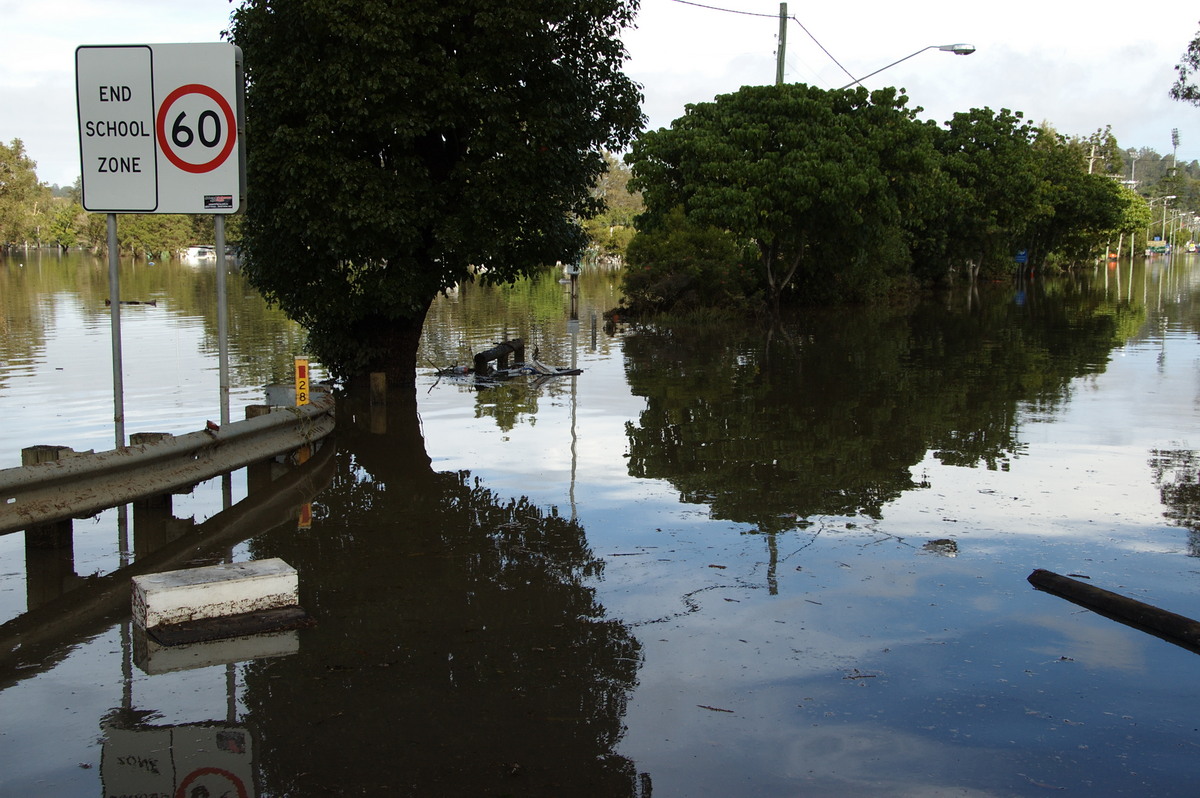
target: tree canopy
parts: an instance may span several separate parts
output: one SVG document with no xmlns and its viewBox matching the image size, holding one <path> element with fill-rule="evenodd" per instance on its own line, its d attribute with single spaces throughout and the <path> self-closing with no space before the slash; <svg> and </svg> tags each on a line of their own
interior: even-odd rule
<svg viewBox="0 0 1200 798">
<path fill-rule="evenodd" d="M 640 225 L 651 231 L 677 206 L 682 206 L 689 220 L 702 226 L 713 225 L 757 246 L 759 274 L 771 299 L 776 300 L 796 282 L 814 287 L 813 274 L 830 258 L 849 252 L 848 241 L 861 248 L 851 254 L 857 272 L 847 273 L 845 291 L 860 295 L 877 291 L 879 272 L 889 273 L 907 265 L 902 224 L 907 214 L 921 213 L 921 182 L 930 171 L 935 154 L 930 127 L 915 122 L 906 97 L 889 88 L 869 94 L 864 89 L 830 92 L 801 84 L 744 87 L 709 103 L 691 104 L 671 128 L 650 132 L 639 138 L 628 157 L 634 176 L 633 186 L 643 191 L 647 212 Z"/>
<path fill-rule="evenodd" d="M 49 188 L 39 181 L 36 174 L 36 163 L 29 157 L 21 140 L 14 138 L 8 146 L 0 142 L 0 246 L 27 241 L 40 241 L 39 229 L 45 221 L 51 205 L 51 194 Z"/>
<path fill-rule="evenodd" d="M 480 272 L 489 280 L 508 280 L 546 263 L 577 258 L 587 241 L 579 220 L 599 207 L 591 190 L 605 166 L 603 151 L 625 147 L 642 122 L 639 87 L 621 72 L 626 55 L 617 33 L 632 22 L 637 0 L 596 0 L 584 4 L 559 0 L 407 0 L 246 0 L 233 14 L 232 39 L 245 53 L 247 81 L 248 188 L 244 267 L 256 287 L 310 331 L 312 351 L 339 377 L 379 371 L 411 384 L 414 378 L 416 346 L 424 316 L 437 293 Z"/>
<path fill-rule="evenodd" d="M 776 306 L 785 300 L 811 303 L 875 299 L 923 283 L 947 280 L 954 270 L 999 273 L 1011 269 L 1018 250 L 1026 250 L 1031 267 L 1086 258 L 1120 224 L 1125 206 L 1117 184 L 1106 174 L 1088 172 L 1091 147 L 1025 121 L 1020 113 L 982 108 L 956 114 L 944 127 L 921 121 L 896 89 L 828 91 L 801 84 L 751 87 L 689 107 L 670 127 L 643 135 L 626 158 L 633 171 L 632 187 L 642 190 L 647 211 L 638 219 L 639 237 L 670 239 L 682 229 L 724 231 L 735 240 L 729 252 L 742 253 L 739 243 L 753 248 L 757 286 Z M 653 275 L 663 249 L 634 239 L 629 249 L 632 269 L 625 280 L 634 305 L 661 306 L 672 275 Z M 1112 148 L 1099 132 L 1096 137 L 1103 158 Z M 706 273 L 725 274 L 720 264 L 708 264 Z"/>
<path fill-rule="evenodd" d="M 1179 63 L 1175 67 L 1178 76 L 1170 91 L 1170 96 L 1174 99 L 1200 106 L 1200 88 L 1196 82 L 1196 76 L 1200 71 L 1200 33 L 1199 31 L 1189 44 Z"/>
</svg>

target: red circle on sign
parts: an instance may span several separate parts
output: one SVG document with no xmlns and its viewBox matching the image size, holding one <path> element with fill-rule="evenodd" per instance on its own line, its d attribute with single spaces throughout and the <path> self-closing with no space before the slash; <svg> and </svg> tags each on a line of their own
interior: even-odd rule
<svg viewBox="0 0 1200 798">
<path fill-rule="evenodd" d="M 174 90 L 168 95 L 160 106 L 156 121 L 156 134 L 160 149 L 171 163 L 183 171 L 198 174 L 212 171 L 224 163 L 232 151 L 236 140 L 236 119 L 233 111 L 226 99 L 213 88 L 200 84 L 186 84 Z M 201 94 L 210 98 L 217 104 L 224 116 L 229 135 L 227 142 L 218 154 L 208 162 L 196 164 L 183 160 L 170 147 L 165 128 L 168 110 L 177 100 L 188 94 Z"/>
<path fill-rule="evenodd" d="M 244 785 L 238 777 L 226 770 L 213 767 L 201 767 L 189 774 L 180 784 L 175 793 L 176 798 L 186 798 L 188 786 L 198 778 L 205 775 L 216 775 L 228 780 L 237 792 L 238 798 L 248 798 L 248 794 Z"/>
</svg>

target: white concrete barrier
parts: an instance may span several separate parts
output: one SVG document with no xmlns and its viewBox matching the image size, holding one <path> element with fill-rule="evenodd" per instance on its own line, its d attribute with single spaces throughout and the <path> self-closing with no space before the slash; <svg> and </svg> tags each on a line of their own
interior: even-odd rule
<svg viewBox="0 0 1200 798">
<path fill-rule="evenodd" d="M 134 622 L 148 630 L 163 626 L 298 606 L 298 573 L 282 559 L 274 558 L 249 562 L 224 564 L 132 577 L 132 611 Z"/>
</svg>

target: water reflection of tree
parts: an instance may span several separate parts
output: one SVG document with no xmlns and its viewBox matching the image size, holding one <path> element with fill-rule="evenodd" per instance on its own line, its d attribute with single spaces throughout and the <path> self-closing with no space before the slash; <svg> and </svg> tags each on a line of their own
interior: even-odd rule
<svg viewBox="0 0 1200 798">
<path fill-rule="evenodd" d="M 357 422 L 339 433 L 340 464 L 334 482 L 315 505 L 313 529 L 300 534 L 277 534 L 254 542 L 254 556 L 280 556 L 300 570 L 302 602 L 319 624 L 303 634 L 299 655 L 250 665 L 246 678 L 248 718 L 257 735 L 263 794 L 496 795 L 639 795 L 639 780 L 632 763 L 612 753 L 620 737 L 627 694 L 634 685 L 641 647 L 623 624 L 606 619 L 588 583 L 603 567 L 588 547 L 582 526 L 520 499 L 502 499 L 465 472 L 435 473 L 425 452 L 413 399 L 398 408 L 393 397 L 386 435 L 371 435 L 367 409 L 344 407 L 341 419 Z"/>
<path fill-rule="evenodd" d="M 626 338 L 627 369 L 632 389 L 648 402 L 637 423 L 628 426 L 632 475 L 671 481 L 685 501 L 708 504 L 714 517 L 753 524 L 762 532 L 783 531 L 806 517 L 825 515 L 880 517 L 883 505 L 917 486 L 910 470 L 929 453 L 950 465 L 1007 468 L 1020 451 L 1017 424 L 1018 409 L 1023 403 L 1047 413 L 1064 401 L 1072 378 L 1102 369 L 1126 312 L 1090 299 L 1085 292 L 1046 293 L 1037 287 L 1015 302 L 1011 289 L 985 290 L 982 304 L 923 306 L 912 311 L 855 308 L 829 312 L 809 312 L 773 333 L 744 327 L 708 325 L 703 329 L 641 331 Z"/>
<path fill-rule="evenodd" d="M 1166 509 L 1164 516 L 1173 523 L 1186 529 L 1188 537 L 1188 555 L 1194 557 L 1200 556 L 1200 453 L 1191 449 L 1163 450 L 1156 449 L 1151 452 L 1150 464 L 1155 482 L 1159 489 L 1162 502 Z"/>
<path fill-rule="evenodd" d="M 108 324 L 109 275 L 106 260 L 79 253 L 60 255 L 33 251 L 20 263 L 11 256 L 0 261 L 0 361 L 15 365 L 29 362 L 43 346 L 59 318 L 61 304 L 75 306 L 85 319 L 98 328 Z M 276 308 L 271 308 L 234 268 L 227 273 L 227 304 L 229 315 L 230 364 L 234 385 L 259 386 L 274 382 L 290 381 L 293 356 L 304 351 L 305 332 Z M 193 268 L 174 262 L 125 261 L 121 265 L 120 277 L 122 300 L 157 303 L 149 312 L 174 318 L 201 319 L 204 349 L 216 353 L 218 346 L 217 309 L 215 265 Z"/>
</svg>

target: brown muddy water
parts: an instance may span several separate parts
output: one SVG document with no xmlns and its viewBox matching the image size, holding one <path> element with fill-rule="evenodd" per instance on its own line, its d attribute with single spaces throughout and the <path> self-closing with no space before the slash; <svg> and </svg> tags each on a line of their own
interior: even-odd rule
<svg viewBox="0 0 1200 798">
<path fill-rule="evenodd" d="M 774 328 L 753 323 L 682 329 L 605 328 L 601 312 L 617 303 L 616 273 L 585 271 L 575 316 L 558 273 L 503 289 L 466 288 L 435 303 L 426 327 L 415 403 L 393 395 L 385 413 L 345 400 L 335 436 L 308 464 L 214 479 L 153 512 L 137 505 L 74 521 L 69 557 L 28 550 L 23 532 L 0 537 L 0 796 L 889 796 L 1193 795 L 1200 772 L 1196 653 L 1033 589 L 1025 577 L 1041 567 L 1199 619 L 1200 317 L 1194 257 L 954 292 L 911 311 L 851 309 L 799 315 Z M 31 254 L 0 259 L 0 467 L 18 466 L 21 448 L 41 443 L 107 450 L 113 443 L 106 267 L 90 258 Z M 188 433 L 218 415 L 214 267 L 124 265 L 123 298 L 150 302 L 123 310 L 126 430 Z M 109 573 L 160 555 L 186 563 L 281 557 L 300 571 L 301 604 L 318 621 L 313 628 L 192 651 L 154 650 L 130 623 L 127 603 Z M 304 336 L 229 272 L 234 418 L 287 375 Z M 486 388 L 433 372 L 517 335 L 539 348 L 539 359 L 583 374 Z M 302 502 L 310 501 L 312 525 L 297 523 Z"/>
</svg>

